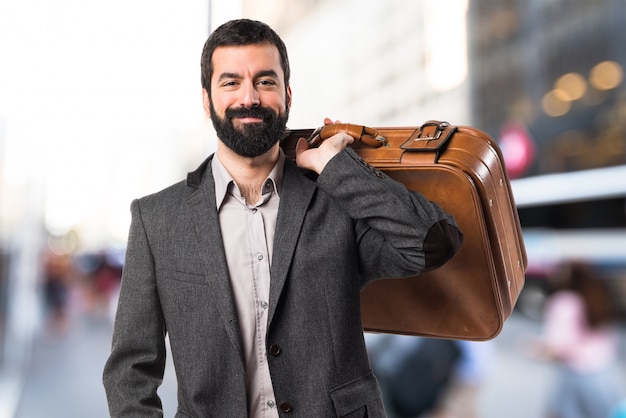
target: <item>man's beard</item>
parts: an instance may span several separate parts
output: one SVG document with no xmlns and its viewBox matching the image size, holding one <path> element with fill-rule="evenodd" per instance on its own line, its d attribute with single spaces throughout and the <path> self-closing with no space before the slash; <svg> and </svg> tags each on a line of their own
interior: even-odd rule
<svg viewBox="0 0 626 418">
<path fill-rule="evenodd" d="M 230 108 L 226 109 L 224 118 L 220 118 L 217 114 L 211 101 L 210 106 L 210 113 L 212 122 L 218 137 L 225 145 L 239 155 L 246 157 L 255 157 L 264 154 L 274 146 L 281 138 L 286 130 L 286 126 L 289 111 L 288 107 L 282 112 L 277 114 L 271 109 L 259 106 L 247 108 L 243 107 L 239 108 Z M 249 117 L 262 119 L 263 122 L 242 124 L 240 128 L 235 127 L 233 123 L 233 118 L 244 118 Z"/>
</svg>

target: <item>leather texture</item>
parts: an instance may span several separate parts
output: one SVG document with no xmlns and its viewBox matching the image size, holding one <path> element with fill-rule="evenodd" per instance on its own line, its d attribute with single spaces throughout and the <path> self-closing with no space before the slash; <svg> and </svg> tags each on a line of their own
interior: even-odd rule
<svg viewBox="0 0 626 418">
<path fill-rule="evenodd" d="M 467 126 L 456 126 L 440 121 L 428 121 L 419 126 L 367 128 L 350 124 L 328 125 L 327 132 L 345 132 L 354 136 L 366 131 L 382 137 L 373 148 L 363 141 L 355 141 L 351 146 L 359 156 L 372 166 L 436 203 L 453 216 L 464 235 L 463 243 L 457 255 L 441 267 L 423 273 L 417 278 L 383 280 L 372 283 L 361 292 L 361 307 L 364 331 L 424 336 L 449 339 L 488 340 L 497 336 L 513 309 L 524 284 L 527 259 L 518 214 L 500 149 L 494 140 L 478 129 Z M 295 158 L 295 144 L 299 138 L 315 136 L 314 129 L 291 130 L 281 144 L 287 156 Z"/>
</svg>

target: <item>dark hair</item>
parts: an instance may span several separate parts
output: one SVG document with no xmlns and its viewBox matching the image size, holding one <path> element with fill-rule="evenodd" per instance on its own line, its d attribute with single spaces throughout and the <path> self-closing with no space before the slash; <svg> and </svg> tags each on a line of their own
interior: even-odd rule
<svg viewBox="0 0 626 418">
<path fill-rule="evenodd" d="M 586 309 L 586 316 L 588 323 L 591 327 L 596 327 L 613 323 L 618 319 L 619 312 L 612 293 L 608 287 L 605 279 L 589 265 L 582 262 L 574 261 L 562 265 L 557 271 L 554 276 L 555 283 L 554 290 L 570 290 L 578 293 L 584 301 Z"/>
<path fill-rule="evenodd" d="M 284 73 L 285 86 L 289 87 L 290 71 L 289 62 L 286 47 L 283 41 L 275 31 L 265 23 L 248 19 L 240 19 L 227 22 L 218 27 L 209 37 L 205 43 L 202 53 L 201 60 L 201 83 L 203 88 L 210 94 L 210 84 L 214 69 L 212 61 L 212 57 L 215 50 L 219 47 L 252 45 L 265 43 L 276 46 L 280 55 L 282 69 Z"/>
</svg>

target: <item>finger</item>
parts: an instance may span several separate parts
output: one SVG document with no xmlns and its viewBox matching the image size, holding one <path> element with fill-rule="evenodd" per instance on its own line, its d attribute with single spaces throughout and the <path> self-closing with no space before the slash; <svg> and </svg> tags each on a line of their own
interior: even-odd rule
<svg viewBox="0 0 626 418">
<path fill-rule="evenodd" d="M 300 137 L 297 142 L 296 144 L 295 151 L 297 157 L 301 152 L 308 150 L 308 144 L 307 140 L 303 137 Z"/>
<path fill-rule="evenodd" d="M 350 135 L 342 132 L 336 135 L 340 135 L 342 143 L 345 147 L 346 146 L 353 143 L 354 142 L 354 138 Z"/>
<path fill-rule="evenodd" d="M 324 125 L 326 125 L 333 124 L 333 123 L 332 119 L 331 119 L 327 117 L 325 118 L 324 119 Z"/>
<path fill-rule="evenodd" d="M 334 135 L 325 141 L 320 147 L 326 145 L 326 149 L 332 148 L 336 150 L 334 152 L 340 151 L 346 147 L 350 144 L 354 142 L 354 138 L 346 133 L 341 132 Z"/>
</svg>

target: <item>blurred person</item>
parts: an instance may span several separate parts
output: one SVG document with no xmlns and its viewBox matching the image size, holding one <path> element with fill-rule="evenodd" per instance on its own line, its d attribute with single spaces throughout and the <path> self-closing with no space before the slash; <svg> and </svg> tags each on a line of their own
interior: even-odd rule
<svg viewBox="0 0 626 418">
<path fill-rule="evenodd" d="M 217 132 L 217 151 L 184 181 L 131 203 L 132 218 L 110 356 L 105 366 L 103 378 L 111 416 L 162 416 L 161 400 L 156 392 L 163 379 L 166 353 L 165 339 L 168 335 L 178 384 L 178 416 L 274 417 L 287 415 L 315 417 L 385 417 L 379 387 L 368 362 L 360 316 L 360 290 L 376 278 L 413 276 L 441 265 L 458 251 L 463 237 L 452 218 L 437 206 L 365 163 L 347 146 L 353 139 L 342 132 L 326 140 L 319 148 L 311 149 L 302 137 L 296 148 L 296 164 L 285 158 L 278 143 L 284 134 L 292 97 L 286 45 L 270 27 L 260 22 L 243 19 L 224 23 L 206 41 L 201 58 L 203 105 Z"/>
<path fill-rule="evenodd" d="M 479 394 L 489 375 L 493 361 L 494 340 L 486 341 L 445 340 L 411 336 L 367 333 L 365 337 L 368 351 L 374 372 L 379 380 L 385 404 L 389 417 L 470 418 L 480 417 L 477 404 Z"/>
<path fill-rule="evenodd" d="M 91 309 L 94 314 L 99 315 L 104 315 L 108 318 L 110 314 L 110 308 L 113 303 L 113 297 L 117 295 L 121 277 L 121 266 L 114 263 L 109 255 L 104 251 L 97 253 L 97 264 L 94 271 L 90 272 L 89 276 L 92 294 L 92 304 Z"/>
<path fill-rule="evenodd" d="M 533 355 L 558 362 L 558 375 L 552 391 L 549 396 L 546 416 L 550 418 L 605 418 L 624 396 L 624 384 L 619 365 L 618 353 L 619 345 L 618 314 L 617 307 L 611 293 L 602 279 L 590 266 L 579 262 L 571 262 L 562 266 L 553 277 L 554 291 L 548 299 L 544 316 L 543 333 L 541 337 L 532 341 L 530 348 Z"/>
<path fill-rule="evenodd" d="M 71 271 L 72 263 L 70 255 L 66 253 L 59 253 L 49 250 L 44 254 L 43 269 L 43 288 L 45 309 L 49 323 L 49 327 L 54 331 L 62 334 L 66 332 L 69 325 L 69 308 Z"/>
<path fill-rule="evenodd" d="M 493 362 L 494 340 L 484 341 L 471 341 L 459 340 L 454 342 L 458 347 L 460 354 L 454 366 L 452 375 L 431 415 L 432 418 L 476 418 L 480 417 L 479 409 L 477 404 L 480 391 L 484 386 L 489 376 Z"/>
<path fill-rule="evenodd" d="M 439 414 L 441 404 L 453 378 L 455 369 L 460 362 L 461 349 L 458 341 L 402 335 L 378 334 L 366 334 L 366 342 L 373 370 L 379 380 L 387 413 L 390 418 L 423 417 Z"/>
</svg>

